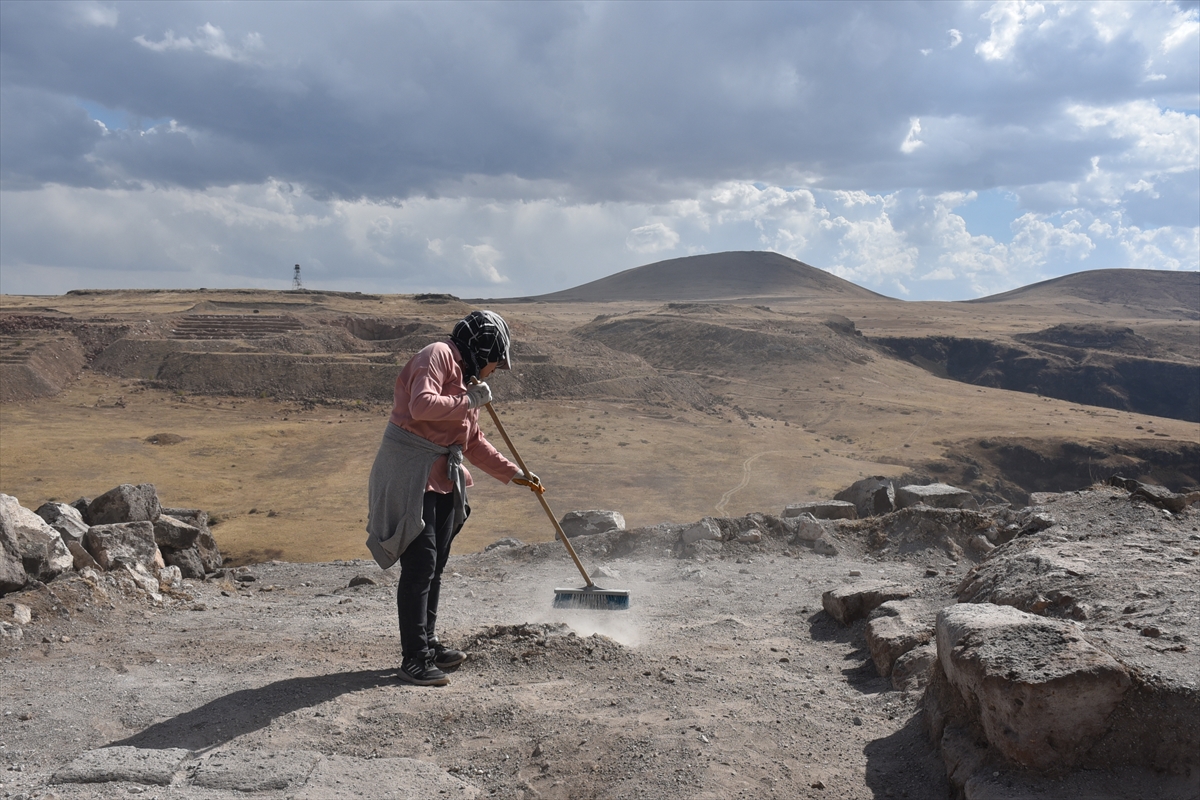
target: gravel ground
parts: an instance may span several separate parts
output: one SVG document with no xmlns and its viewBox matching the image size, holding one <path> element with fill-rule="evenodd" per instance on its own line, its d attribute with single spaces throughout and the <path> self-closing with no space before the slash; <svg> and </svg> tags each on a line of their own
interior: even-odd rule
<svg viewBox="0 0 1200 800">
<path fill-rule="evenodd" d="M 770 538 L 759 544 L 727 544 L 721 554 L 681 560 L 664 553 L 585 561 L 619 574 L 600 583 L 633 591 L 629 612 L 561 612 L 550 607 L 554 587 L 580 582 L 557 543 L 452 557 L 443 588 L 443 639 L 472 653 L 445 688 L 411 688 L 393 678 L 399 661 L 393 575 L 364 560 L 322 564 L 268 563 L 248 568 L 253 582 L 227 577 L 187 584 L 160 605 L 75 577 L 4 599 L 4 615 L 19 601 L 34 610 L 20 640 L 0 644 L 5 688 L 0 710 L 0 798 L 208 798 L 249 795 L 228 789 L 202 788 L 185 775 L 166 787 L 123 781 L 85 784 L 52 783 L 53 773 L 86 751 L 118 744 L 154 750 L 180 747 L 194 754 L 188 774 L 215 758 L 314 753 L 360 760 L 414 758 L 437 766 L 489 797 L 541 798 L 937 798 L 950 796 L 941 761 L 926 740 L 918 708 L 920 693 L 895 692 L 875 671 L 863 644 L 860 626 L 842 627 L 821 611 L 821 592 L 845 582 L 883 578 L 913 586 L 921 596 L 946 597 L 963 573 L 935 551 L 888 563 L 859 554 L 827 558 Z M 255 792 L 260 797 L 296 797 L 295 784 Z M 384 796 L 384 786 L 357 786 L 360 796 Z M 371 576 L 378 584 L 348 587 L 357 575 Z M 931 563 L 940 576 L 924 577 Z"/>
</svg>

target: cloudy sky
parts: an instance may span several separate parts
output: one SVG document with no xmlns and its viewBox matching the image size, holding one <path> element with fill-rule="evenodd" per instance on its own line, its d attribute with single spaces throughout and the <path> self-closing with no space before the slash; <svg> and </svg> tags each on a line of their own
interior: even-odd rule
<svg viewBox="0 0 1200 800">
<path fill-rule="evenodd" d="M 1196 2 L 480 3 L 4 2 L 0 4 L 0 292 L 50 294 L 83 287 L 287 287 L 296 262 L 310 288 L 502 297 L 554 291 L 656 260 L 721 250 L 772 249 L 891 296 L 913 299 L 972 298 L 1074 271 L 1112 267 L 1200 269 L 1200 16 Z"/>
</svg>

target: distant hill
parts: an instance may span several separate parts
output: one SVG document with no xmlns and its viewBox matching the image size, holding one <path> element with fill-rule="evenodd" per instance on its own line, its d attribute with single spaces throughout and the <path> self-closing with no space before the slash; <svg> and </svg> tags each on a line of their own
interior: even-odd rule
<svg viewBox="0 0 1200 800">
<path fill-rule="evenodd" d="M 776 253 L 759 251 L 734 251 L 675 258 L 630 269 L 570 289 L 534 297 L 506 298 L 503 302 L 596 302 L 640 300 L 657 301 L 689 301 L 782 296 L 836 296 L 842 299 L 855 297 L 878 299 L 882 296 L 809 265 Z"/>
<path fill-rule="evenodd" d="M 1076 273 L 1040 282 L 999 294 L 968 301 L 974 303 L 1057 301 L 1074 299 L 1097 303 L 1137 306 L 1169 313 L 1179 310 L 1194 318 L 1200 315 L 1200 272 L 1126 269 L 1101 269 Z"/>
</svg>

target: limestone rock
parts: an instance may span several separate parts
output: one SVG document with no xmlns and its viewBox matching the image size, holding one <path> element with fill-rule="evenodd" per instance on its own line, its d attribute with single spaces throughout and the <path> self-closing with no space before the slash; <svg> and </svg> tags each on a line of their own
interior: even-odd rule
<svg viewBox="0 0 1200 800">
<path fill-rule="evenodd" d="M 182 770 L 183 762 L 191 756 L 190 752 L 182 748 L 146 749 L 128 746 L 112 746 L 86 752 L 54 773 L 50 782 L 55 784 L 121 782 L 166 786 L 170 784 L 175 775 Z"/>
<path fill-rule="evenodd" d="M 140 563 L 131 564 L 122 562 L 114 570 L 121 576 L 128 579 L 139 590 L 143 592 L 156 602 L 161 602 L 161 584 L 156 575 Z"/>
<path fill-rule="evenodd" d="M 183 577 L 180 569 L 176 566 L 167 566 L 162 568 L 158 572 L 158 578 L 161 585 L 169 587 L 173 589 L 180 589 L 183 585 Z"/>
<path fill-rule="evenodd" d="M 85 538 L 86 547 L 99 564 L 106 570 L 112 570 L 120 564 L 139 564 L 146 568 L 154 564 L 157 549 L 153 525 L 149 520 L 124 523 L 96 525 L 90 528 Z"/>
<path fill-rule="evenodd" d="M 912 596 L 913 592 L 910 588 L 879 581 L 869 581 L 844 585 L 824 592 L 822 596 L 822 605 L 825 611 L 842 624 L 847 625 L 865 616 L 885 602 L 905 599 Z"/>
<path fill-rule="evenodd" d="M 77 571 L 81 571 L 87 568 L 98 569 L 99 567 L 98 563 L 79 541 L 68 541 L 67 546 L 72 556 L 74 569 Z"/>
<path fill-rule="evenodd" d="M 23 626 L 29 624 L 32 620 L 32 611 L 30 607 L 21 603 L 9 603 L 14 623 Z"/>
<path fill-rule="evenodd" d="M 842 500 L 827 500 L 800 504 L 792 504 L 785 507 L 782 517 L 787 518 L 808 514 L 818 519 L 858 519 L 857 509 L 854 503 Z"/>
<path fill-rule="evenodd" d="M 49 502 L 39 507 L 35 512 L 62 536 L 64 542 L 81 542 L 89 527 L 76 507 L 62 503 Z"/>
<path fill-rule="evenodd" d="M 836 500 L 844 501 L 854 504 L 859 518 L 884 514 L 895 510 L 895 492 L 893 482 L 882 475 L 859 480 L 846 489 L 834 496 Z"/>
<path fill-rule="evenodd" d="M 1088 643 L 1073 624 L 1038 617 L 1007 606 L 961 603 L 940 611 L 937 620 L 937 648 L 940 668 L 976 718 L 990 745 L 1014 763 L 1037 770 L 1059 770 L 1073 767 L 1107 730 L 1107 720 L 1131 684 L 1129 673 L 1115 659 Z"/>
<path fill-rule="evenodd" d="M 914 599 L 887 601 L 871 612 L 871 618 L 864 631 L 864 637 L 879 675 L 886 678 L 892 674 L 894 664 L 899 658 L 913 649 L 932 640 L 934 635 L 934 613 L 927 603 Z"/>
<path fill-rule="evenodd" d="M 214 537 L 206 526 L 200 528 L 200 534 L 196 543 L 196 549 L 205 573 L 214 572 L 222 567 L 223 559 Z"/>
<path fill-rule="evenodd" d="M 706 517 L 682 531 L 680 539 L 685 545 L 693 545 L 698 542 L 707 540 L 718 541 L 722 540 L 722 534 L 720 529 L 712 518 Z"/>
<path fill-rule="evenodd" d="M 568 538 L 625 530 L 625 521 L 623 515 L 616 511 L 600 510 L 578 510 L 565 513 L 560 521 L 560 525 Z"/>
<path fill-rule="evenodd" d="M 59 533 L 48 525 L 40 516 L 20 505 L 16 497 L 0 493 L 0 528 L 5 529 L 16 543 L 24 573 L 43 581 L 48 581 L 65 571 L 72 569 L 74 560 Z"/>
<path fill-rule="evenodd" d="M 740 534 L 736 538 L 737 542 L 745 544 L 750 544 L 762 542 L 762 533 L 758 530 L 751 530 Z"/>
<path fill-rule="evenodd" d="M 15 535 L 0 516 L 0 595 L 19 590 L 24 587 L 28 579 L 22 562 L 20 546 Z"/>
<path fill-rule="evenodd" d="M 195 546 L 186 550 L 176 551 L 163 551 L 163 559 L 167 565 L 176 567 L 180 570 L 183 577 L 193 579 L 203 579 L 206 574 L 205 566 L 201 559 L 199 551 Z"/>
<path fill-rule="evenodd" d="M 194 546 L 201 531 L 196 527 L 171 516 L 163 514 L 153 521 L 155 540 L 160 548 L 176 551 L 189 549 Z"/>
<path fill-rule="evenodd" d="M 909 691 L 919 689 L 928 683 L 931 668 L 937 660 L 937 654 L 936 645 L 932 642 L 928 642 L 912 649 L 897 658 L 892 666 L 891 673 L 893 688 L 902 691 Z"/>
<path fill-rule="evenodd" d="M 935 483 L 927 485 L 908 485 L 900 488 L 896 493 L 896 502 L 898 507 L 903 508 L 913 507 L 919 504 L 937 508 L 961 508 L 971 510 L 978 510 L 978 503 L 968 491 L 942 483 Z"/>
<path fill-rule="evenodd" d="M 146 521 L 151 522 L 158 518 L 161 512 L 160 504 L 153 484 L 141 484 L 137 485 L 123 484 L 92 500 L 88 508 L 88 518 L 92 526 Z"/>
<path fill-rule="evenodd" d="M 805 512 L 796 515 L 789 519 L 789 526 L 794 528 L 795 533 L 793 539 L 794 543 L 805 543 L 810 544 L 822 538 L 825 533 L 825 529 L 817 519 L 812 514 Z"/>
</svg>

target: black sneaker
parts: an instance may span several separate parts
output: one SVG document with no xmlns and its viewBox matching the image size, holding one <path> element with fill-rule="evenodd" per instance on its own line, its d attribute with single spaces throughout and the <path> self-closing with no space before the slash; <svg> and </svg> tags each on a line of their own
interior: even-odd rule
<svg viewBox="0 0 1200 800">
<path fill-rule="evenodd" d="M 422 686 L 441 686 L 449 683 L 449 676 L 436 666 L 432 659 L 424 659 L 416 657 L 405 657 L 396 677 L 400 680 L 410 684 Z"/>
<path fill-rule="evenodd" d="M 434 663 L 438 668 L 445 669 L 456 667 L 465 661 L 468 655 L 465 652 L 447 647 L 435 639 L 429 643 L 434 655 L 433 658 Z"/>
</svg>

